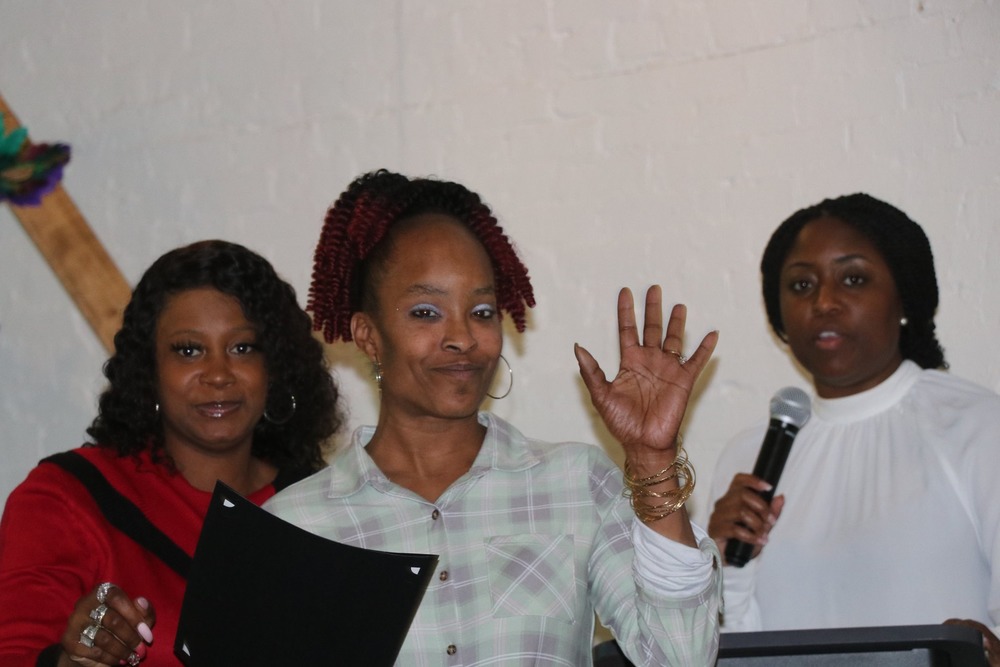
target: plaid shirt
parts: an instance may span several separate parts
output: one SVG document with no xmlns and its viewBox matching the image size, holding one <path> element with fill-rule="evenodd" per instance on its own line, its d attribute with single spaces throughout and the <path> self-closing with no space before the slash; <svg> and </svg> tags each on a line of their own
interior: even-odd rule
<svg viewBox="0 0 1000 667">
<path fill-rule="evenodd" d="M 636 665 L 713 665 L 717 648 L 721 576 L 712 566 L 718 553 L 712 539 L 703 538 L 699 551 L 652 534 L 682 556 L 679 562 L 699 562 L 694 570 L 704 581 L 695 594 L 677 597 L 664 592 L 671 587 L 634 572 L 632 532 L 637 521 L 622 494 L 621 470 L 596 446 L 576 443 L 551 444 L 527 439 L 512 426 L 488 413 L 480 413 L 478 421 L 488 428 L 481 450 L 469 471 L 450 486 L 434 503 L 388 481 L 364 450 L 375 429 L 362 426 L 328 468 L 282 492 L 264 506 L 274 514 L 322 537 L 369 549 L 439 554 L 438 575 L 431 581 L 396 662 L 407 667 L 468 667 L 486 665 L 590 665 L 595 610 Z M 691 579 L 691 566 L 677 573 Z M 653 567 L 663 571 L 663 561 Z"/>
</svg>

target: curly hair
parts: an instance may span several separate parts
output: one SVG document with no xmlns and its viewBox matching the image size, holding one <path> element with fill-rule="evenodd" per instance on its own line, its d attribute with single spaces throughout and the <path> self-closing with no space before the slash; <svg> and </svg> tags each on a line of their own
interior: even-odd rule
<svg viewBox="0 0 1000 667">
<path fill-rule="evenodd" d="M 932 251 L 927 237 L 920 225 L 894 206 L 863 193 L 857 193 L 826 200 L 798 211 L 781 223 L 770 238 L 761 260 L 762 292 L 770 325 L 778 336 L 785 340 L 779 294 L 781 269 L 803 226 L 816 219 L 827 216 L 835 218 L 855 228 L 871 240 L 886 262 L 894 278 L 908 324 L 901 329 L 899 346 L 902 356 L 915 362 L 923 368 L 947 368 L 943 350 L 935 335 L 934 317 L 939 297 Z"/>
<path fill-rule="evenodd" d="M 353 181 L 328 210 L 315 253 L 307 310 L 314 314 L 314 328 L 322 331 L 326 342 L 351 341 L 350 321 L 354 313 L 376 307 L 375 293 L 392 248 L 392 228 L 396 223 L 427 213 L 443 214 L 454 218 L 473 232 L 486 250 L 493 268 L 498 307 L 509 314 L 517 330 L 522 333 L 525 327 L 526 308 L 535 306 L 535 302 L 527 270 L 489 208 L 476 193 L 457 183 L 426 178 L 409 178 L 383 169 L 365 174 Z"/>
<path fill-rule="evenodd" d="M 163 448 L 163 427 L 158 412 L 155 336 L 158 319 L 169 297 L 183 291 L 209 286 L 238 300 L 247 319 L 257 328 L 257 342 L 264 356 L 268 377 L 267 412 L 279 417 L 280 423 L 264 418 L 255 426 L 252 454 L 282 470 L 313 471 L 323 467 L 326 442 L 341 426 L 338 390 L 328 370 L 321 343 L 313 337 L 310 318 L 298 305 L 294 289 L 276 274 L 268 260 L 240 245 L 218 240 L 206 240 L 173 250 L 158 258 L 141 277 L 124 312 L 123 325 L 114 337 L 115 352 L 103 366 L 109 385 L 99 399 L 99 413 L 87 430 L 95 445 L 114 449 L 123 457 L 151 448 L 155 460 L 170 460 Z"/>
</svg>

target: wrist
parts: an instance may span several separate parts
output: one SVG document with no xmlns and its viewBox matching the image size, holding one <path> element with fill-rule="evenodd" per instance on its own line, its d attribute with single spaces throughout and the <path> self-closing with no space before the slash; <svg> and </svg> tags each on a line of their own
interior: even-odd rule
<svg viewBox="0 0 1000 667">
<path fill-rule="evenodd" d="M 670 446 L 661 448 L 637 444 L 626 449 L 626 456 L 625 465 L 635 476 L 646 477 L 670 467 L 683 453 L 683 437 L 679 432 Z"/>
<path fill-rule="evenodd" d="M 638 518 L 647 524 L 669 516 L 682 508 L 693 492 L 695 485 L 695 473 L 681 447 L 669 464 L 650 473 L 646 470 L 640 471 L 633 470 L 633 462 L 626 460 L 624 468 L 624 496 L 629 498 L 633 510 Z"/>
</svg>

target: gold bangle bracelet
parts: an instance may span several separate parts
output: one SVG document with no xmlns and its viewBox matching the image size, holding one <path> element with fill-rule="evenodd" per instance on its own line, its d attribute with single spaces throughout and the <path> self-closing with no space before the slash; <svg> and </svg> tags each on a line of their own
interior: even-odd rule
<svg viewBox="0 0 1000 667">
<path fill-rule="evenodd" d="M 623 496 L 629 498 L 631 506 L 637 517 L 646 524 L 666 517 L 682 508 L 693 492 L 696 482 L 694 469 L 690 464 L 685 453 L 680 448 L 673 464 L 650 476 L 638 478 L 632 475 L 628 460 L 625 464 Z M 679 488 L 662 491 L 654 491 L 649 488 L 676 478 L 684 482 Z M 664 500 L 658 504 L 647 504 L 646 499 Z"/>
</svg>

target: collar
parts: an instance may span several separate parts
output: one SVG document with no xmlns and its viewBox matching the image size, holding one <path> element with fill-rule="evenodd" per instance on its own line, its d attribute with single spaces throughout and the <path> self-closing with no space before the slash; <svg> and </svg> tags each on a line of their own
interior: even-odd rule
<svg viewBox="0 0 1000 667">
<path fill-rule="evenodd" d="M 899 402 L 902 398 L 920 378 L 922 370 L 918 364 L 905 358 L 897 370 L 888 378 L 873 388 L 847 397 L 828 399 L 813 397 L 813 416 L 823 421 L 834 423 L 852 422 L 870 417 L 887 410 Z"/>
</svg>

